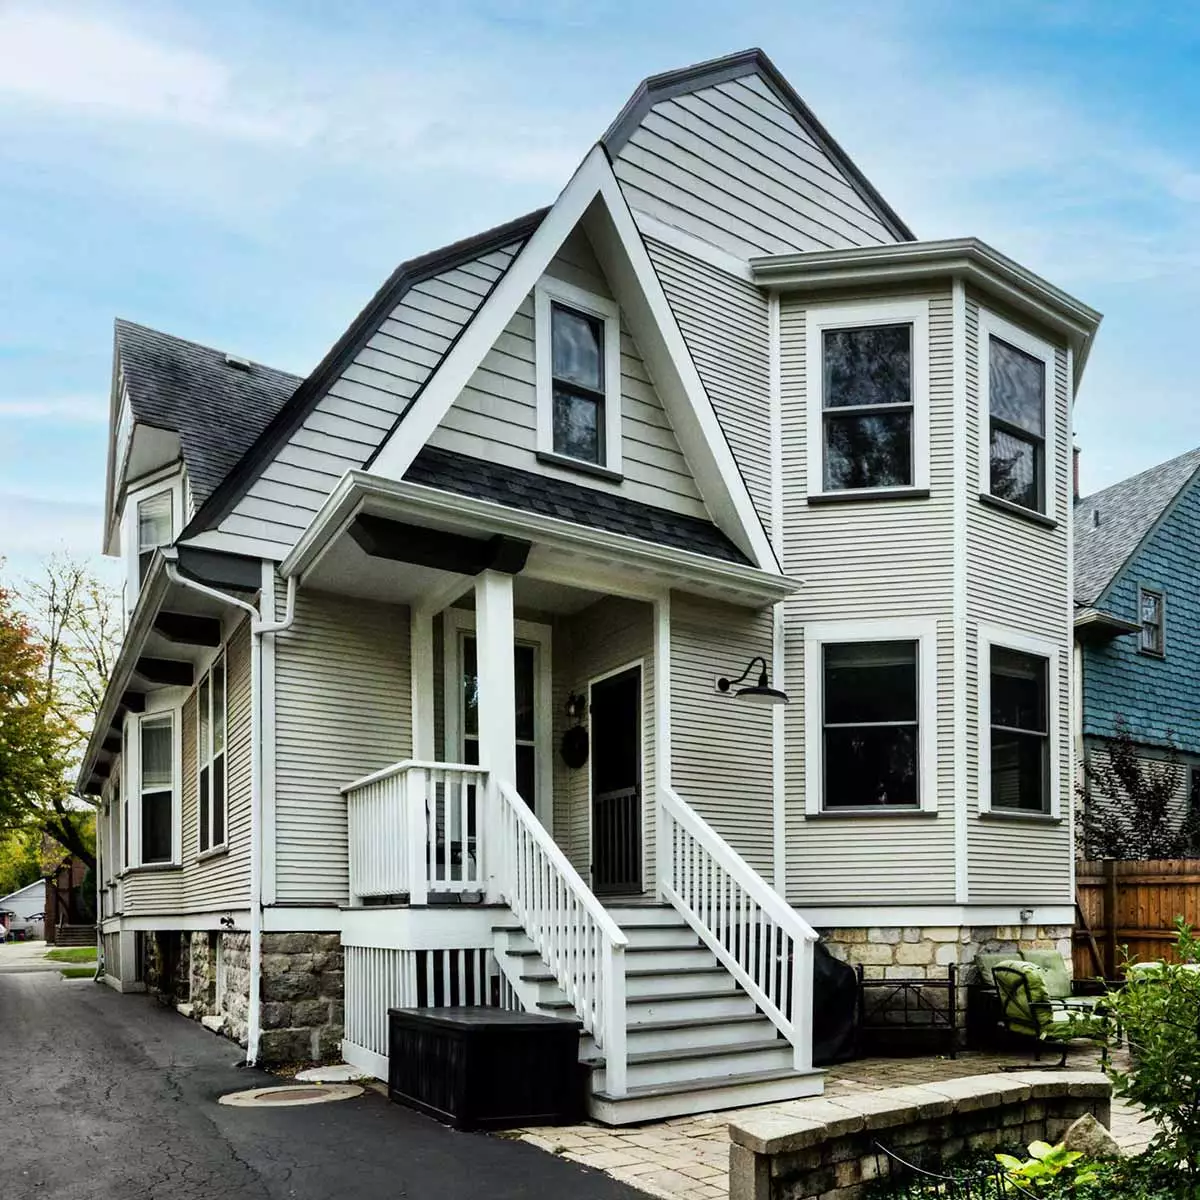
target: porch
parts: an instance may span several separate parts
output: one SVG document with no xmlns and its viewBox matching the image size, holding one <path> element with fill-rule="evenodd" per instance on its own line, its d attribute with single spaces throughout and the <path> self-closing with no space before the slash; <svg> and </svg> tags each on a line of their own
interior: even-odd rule
<svg viewBox="0 0 1200 1200">
<path fill-rule="evenodd" d="M 388 602 L 408 625 L 412 756 L 343 785 L 349 848 L 349 905 L 341 914 L 346 963 L 346 1059 L 378 1075 L 385 1073 L 387 1007 L 486 1003 L 577 1016 L 585 1033 L 582 1055 L 592 1067 L 592 1112 L 614 1123 L 815 1093 L 821 1076 L 811 1068 L 812 931 L 768 884 L 754 862 L 769 868 L 772 802 L 771 714 L 717 691 L 717 676 L 736 676 L 754 656 L 772 660 L 772 604 L 794 585 L 754 568 L 656 547 L 633 537 L 591 541 L 501 509 L 416 511 L 390 493 L 329 521 L 328 539 L 301 545 L 282 571 L 302 573 L 302 588 Z"/>
</svg>

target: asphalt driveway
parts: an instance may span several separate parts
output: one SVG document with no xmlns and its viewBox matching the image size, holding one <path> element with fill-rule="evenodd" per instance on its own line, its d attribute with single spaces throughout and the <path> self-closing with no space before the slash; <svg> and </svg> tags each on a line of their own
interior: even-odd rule
<svg viewBox="0 0 1200 1200">
<path fill-rule="evenodd" d="M 222 1093 L 280 1081 L 237 1066 L 239 1048 L 142 996 L 122 996 L 91 982 L 33 973 L 0 975 L 0 1196 L 8 1200 L 169 1200 L 392 1200 L 499 1200 L 569 1196 L 571 1200 L 638 1200 L 640 1194 L 600 1173 L 506 1138 L 455 1132 L 368 1091 L 362 1098 L 317 1106 L 267 1110 L 229 1108 L 215 1103 Z"/>
</svg>

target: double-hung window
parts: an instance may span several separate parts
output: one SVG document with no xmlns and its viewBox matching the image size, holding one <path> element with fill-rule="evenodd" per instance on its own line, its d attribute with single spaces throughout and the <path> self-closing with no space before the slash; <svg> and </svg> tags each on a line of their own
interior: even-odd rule
<svg viewBox="0 0 1200 1200">
<path fill-rule="evenodd" d="M 1141 630 L 1139 640 L 1139 648 L 1142 653 L 1162 657 L 1165 653 L 1164 596 L 1161 590 L 1142 587 L 1139 591 L 1138 601 Z"/>
<path fill-rule="evenodd" d="M 538 456 L 565 465 L 617 472 L 621 467 L 620 326 L 618 310 L 613 302 L 547 276 L 538 286 L 535 295 L 535 349 L 538 401 Z"/>
<path fill-rule="evenodd" d="M 914 301 L 895 301 L 866 305 L 818 306 L 810 310 L 807 349 L 809 361 L 809 495 L 823 495 L 928 487 L 927 413 L 928 371 L 928 304 Z"/>
<path fill-rule="evenodd" d="M 217 657 L 201 682 L 197 693 L 198 769 L 198 805 L 199 849 L 201 853 L 223 846 L 226 841 L 226 761 L 227 715 L 226 659 L 223 651 Z"/>
<path fill-rule="evenodd" d="M 1051 811 L 1050 790 L 1049 659 L 1044 656 L 993 644 L 990 648 L 990 806 L 993 811 L 1047 813 Z"/>
<path fill-rule="evenodd" d="M 169 490 L 158 493 L 138 502 L 137 508 L 138 572 L 139 585 L 144 580 L 155 550 L 161 546 L 170 544 L 173 538 L 172 517 L 172 495 Z"/>
<path fill-rule="evenodd" d="M 139 775 L 140 801 L 140 865 L 171 863 L 174 856 L 174 715 L 168 712 L 142 717 L 140 724 L 140 771 Z"/>
<path fill-rule="evenodd" d="M 983 378 L 986 382 L 986 438 L 981 438 L 981 450 L 986 450 L 986 463 L 981 465 L 984 493 L 1037 514 L 1053 516 L 1053 419 L 1049 402 L 1054 374 L 1054 351 L 1049 345 L 983 309 L 979 321 Z"/>
</svg>

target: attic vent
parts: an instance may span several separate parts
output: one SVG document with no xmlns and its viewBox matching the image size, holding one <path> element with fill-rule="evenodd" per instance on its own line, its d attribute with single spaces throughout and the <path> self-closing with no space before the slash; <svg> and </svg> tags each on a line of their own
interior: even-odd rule
<svg viewBox="0 0 1200 1200">
<path fill-rule="evenodd" d="M 1092 516 L 1093 522 L 1093 527 L 1099 527 L 1101 523 L 1101 518 L 1099 508 L 1093 510 Z"/>
<path fill-rule="evenodd" d="M 225 361 L 228 366 L 237 370 L 249 372 L 252 366 L 250 360 L 229 354 L 225 354 Z"/>
</svg>

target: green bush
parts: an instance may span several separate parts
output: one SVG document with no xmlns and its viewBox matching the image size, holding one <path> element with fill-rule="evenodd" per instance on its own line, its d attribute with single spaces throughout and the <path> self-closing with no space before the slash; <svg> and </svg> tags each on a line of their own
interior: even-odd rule
<svg viewBox="0 0 1200 1200">
<path fill-rule="evenodd" d="M 1200 1196 L 1200 942 L 1182 919 L 1178 922 L 1178 963 L 1126 967 L 1126 986 L 1110 994 L 1107 1002 L 1119 1020 L 1130 1049 L 1131 1066 L 1128 1072 L 1109 1067 L 1116 1094 L 1141 1106 L 1157 1130 L 1147 1154 L 1151 1165 L 1165 1170 L 1180 1180 L 1178 1194 L 1192 1198 Z"/>
</svg>

